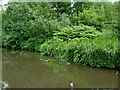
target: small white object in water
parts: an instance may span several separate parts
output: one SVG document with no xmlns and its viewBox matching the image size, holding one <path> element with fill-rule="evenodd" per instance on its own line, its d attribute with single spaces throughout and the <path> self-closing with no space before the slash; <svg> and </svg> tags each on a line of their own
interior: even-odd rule
<svg viewBox="0 0 120 90">
<path fill-rule="evenodd" d="M 8 83 L 4 81 L 3 82 L 4 87 L 2 88 L 7 88 L 8 87 Z"/>
<path fill-rule="evenodd" d="M 71 81 L 70 85 L 73 89 L 73 83 Z"/>
</svg>

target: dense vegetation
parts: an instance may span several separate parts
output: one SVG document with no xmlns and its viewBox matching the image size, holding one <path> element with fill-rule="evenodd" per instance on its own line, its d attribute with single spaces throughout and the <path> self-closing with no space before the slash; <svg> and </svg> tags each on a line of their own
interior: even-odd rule
<svg viewBox="0 0 120 90">
<path fill-rule="evenodd" d="M 113 5 L 111 2 L 76 2 L 72 8 L 70 2 L 41 2 L 37 3 L 29 2 L 20 2 L 22 3 L 16 2 L 8 3 L 8 7 L 6 11 L 2 11 L 2 45 L 4 48 L 15 49 L 28 50 L 32 50 L 37 51 L 44 55 L 48 55 L 64 61 L 72 62 L 80 64 L 85 64 L 89 65 L 93 67 L 99 67 L 116 68 L 120 68 L 120 60 L 118 56 L 118 4 L 116 1 Z"/>
</svg>

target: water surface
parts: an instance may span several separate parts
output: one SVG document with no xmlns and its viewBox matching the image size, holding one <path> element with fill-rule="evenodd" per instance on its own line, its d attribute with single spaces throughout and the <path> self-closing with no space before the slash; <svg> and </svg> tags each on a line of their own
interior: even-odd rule
<svg viewBox="0 0 120 90">
<path fill-rule="evenodd" d="M 37 53 L 33 52 L 28 52 L 10 51 L 3 51 L 2 59 L 3 73 L 3 81 L 8 84 L 8 87 L 13 88 L 70 88 L 70 82 L 73 82 L 74 86 L 74 88 L 117 88 L 118 86 L 118 77 L 115 70 L 105 69 L 100 69 L 92 68 L 88 66 L 84 66 L 80 65 L 71 64 L 64 62 L 62 62 L 58 60 L 51 57 L 46 56 L 42 56 Z"/>
</svg>

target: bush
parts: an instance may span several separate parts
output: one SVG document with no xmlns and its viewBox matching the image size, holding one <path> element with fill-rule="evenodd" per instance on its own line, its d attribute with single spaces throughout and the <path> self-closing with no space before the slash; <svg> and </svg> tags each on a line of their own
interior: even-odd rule
<svg viewBox="0 0 120 90">
<path fill-rule="evenodd" d="M 118 29 L 118 2 L 117 2 L 113 4 L 110 2 L 94 2 L 91 7 L 87 10 L 82 11 L 84 12 L 79 12 L 79 14 L 76 13 L 76 12 L 72 15 L 70 16 L 72 24 L 75 25 L 83 24 L 91 26 L 94 26 L 97 30 L 102 31 L 102 29 L 109 29 L 107 30 L 112 29 Z"/>
<path fill-rule="evenodd" d="M 73 39 L 76 38 L 82 38 L 80 37 L 87 38 L 92 38 L 92 39 L 99 36 L 100 34 L 101 33 L 94 28 L 95 27 L 90 27 L 86 25 L 81 24 L 80 26 L 66 27 L 62 29 L 60 30 L 62 31 L 57 31 L 53 34 L 54 36 L 64 40 L 64 41 L 67 40 Z"/>
<path fill-rule="evenodd" d="M 79 12 L 79 16 L 78 17 L 76 13 L 73 13 L 75 14 L 70 17 L 72 17 L 72 21 L 70 21 L 74 24 L 72 25 L 77 25 L 77 23 L 80 24 L 84 24 L 90 26 L 94 26 L 97 30 L 102 31 L 100 30 L 104 27 L 105 17 L 104 15 L 98 15 L 96 12 L 88 10 L 84 10 L 83 12 Z"/>
<path fill-rule="evenodd" d="M 48 41 L 47 41 L 41 45 L 39 51 L 44 55 L 49 55 L 61 60 L 66 61 L 71 61 L 75 63 L 84 64 L 88 64 L 93 67 L 99 67 L 116 68 L 120 68 L 120 59 L 118 57 L 118 39 L 114 38 L 111 38 L 113 39 L 99 37 L 94 39 L 82 38 L 75 38 L 69 41 L 70 42 L 63 41 L 63 40 L 56 37 L 54 37 L 54 38 Z"/>
<path fill-rule="evenodd" d="M 53 31 L 56 31 L 60 29 L 65 26 L 70 24 L 69 20 L 65 14 L 61 15 L 60 20 L 56 18 L 56 14 L 54 10 L 50 10 L 50 4 L 48 3 L 41 2 L 37 3 L 25 2 L 18 3 L 20 2 L 12 2 L 8 4 L 8 6 L 7 10 L 3 12 L 2 16 L 3 32 L 2 38 L 3 42 L 2 42 L 3 47 L 5 47 L 15 49 L 22 49 L 37 50 L 39 45 L 43 43 L 46 39 L 50 39 L 52 37 Z"/>
</svg>

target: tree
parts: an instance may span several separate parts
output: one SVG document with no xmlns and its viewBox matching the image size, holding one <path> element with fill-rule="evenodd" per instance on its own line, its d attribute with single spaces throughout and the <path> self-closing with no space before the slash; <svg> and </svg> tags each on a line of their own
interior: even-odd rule
<svg viewBox="0 0 120 90">
<path fill-rule="evenodd" d="M 52 38 L 52 36 L 53 32 L 58 30 L 62 27 L 69 25 L 69 20 L 65 14 L 60 17 L 61 18 L 56 18 L 56 13 L 55 11 L 50 9 L 50 3 L 42 2 L 37 3 L 33 2 L 13 2 L 9 3 L 8 2 L 8 6 L 7 10 L 2 13 L 2 21 L 3 27 L 2 25 L 3 31 L 3 38 L 2 36 L 3 42 L 3 47 L 15 48 L 24 49 L 37 50 L 37 49 L 41 43 L 42 44 L 45 40 Z"/>
<path fill-rule="evenodd" d="M 10 2 L 12 3 L 8 3 L 8 7 L 6 11 L 2 14 L 3 33 L 3 46 L 7 46 L 13 48 L 24 48 L 35 49 L 35 48 L 38 44 L 39 43 L 43 43 L 45 40 L 46 39 L 51 36 L 54 29 L 52 28 L 57 28 L 53 26 L 53 22 L 52 17 L 55 15 L 51 15 L 50 10 L 49 3 L 39 2 L 41 3 L 21 2 L 22 3 L 16 2 Z M 50 26 L 51 24 L 51 28 L 49 28 Z M 31 43 L 32 42 L 34 43 Z"/>
<path fill-rule="evenodd" d="M 65 13 L 69 15 L 69 13 L 70 15 L 72 11 L 71 2 L 52 2 L 51 4 L 51 8 L 56 11 L 57 15 L 57 17 L 60 17 L 61 14 Z"/>
<path fill-rule="evenodd" d="M 75 2 L 74 7 L 73 7 L 75 11 L 73 11 L 77 13 L 77 18 L 79 16 L 79 12 L 84 12 L 82 11 L 87 10 L 91 7 L 92 3 L 93 2 Z M 77 24 L 78 26 L 78 21 Z"/>
</svg>

